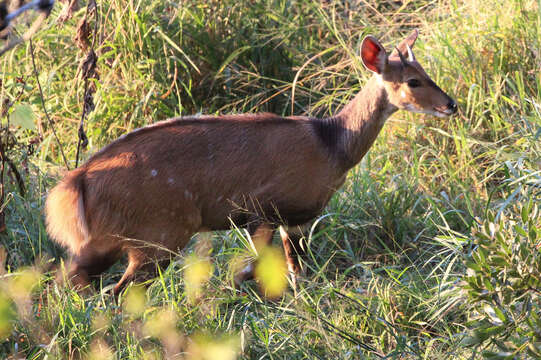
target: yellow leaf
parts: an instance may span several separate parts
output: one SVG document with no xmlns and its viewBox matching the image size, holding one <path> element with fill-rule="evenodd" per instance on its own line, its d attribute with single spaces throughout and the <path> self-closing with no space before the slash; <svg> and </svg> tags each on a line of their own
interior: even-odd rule
<svg viewBox="0 0 541 360">
<path fill-rule="evenodd" d="M 28 298 L 33 288 L 38 285 L 41 278 L 41 274 L 37 271 L 33 269 L 27 269 L 22 271 L 18 274 L 10 278 L 7 285 L 7 289 L 9 294 L 12 298 L 17 299 Z"/>
<path fill-rule="evenodd" d="M 213 271 L 213 267 L 211 263 L 207 260 L 200 259 L 196 256 L 193 256 L 187 259 L 186 268 L 184 272 L 185 290 L 188 296 L 192 300 L 200 296 L 203 284 L 207 282 L 210 278 Z"/>
<path fill-rule="evenodd" d="M 265 295 L 269 297 L 278 297 L 284 292 L 287 285 L 287 267 L 284 256 L 280 250 L 272 247 L 265 247 L 260 253 L 255 271 L 256 280 L 257 278 Z"/>
<path fill-rule="evenodd" d="M 123 302 L 123 308 L 125 312 L 134 316 L 139 316 L 144 312 L 146 305 L 146 294 L 145 290 L 143 286 L 132 286 L 128 291 Z"/>
<path fill-rule="evenodd" d="M 11 332 L 13 324 L 13 320 L 15 319 L 15 312 L 13 308 L 10 300 L 4 293 L 0 292 L 0 341 L 6 338 Z"/>
<path fill-rule="evenodd" d="M 155 314 L 146 321 L 144 325 L 143 330 L 145 334 L 152 337 L 159 338 L 166 336 L 169 334 L 176 332 L 176 324 L 178 320 L 178 316 L 174 311 L 167 309 L 162 309 Z"/>
<path fill-rule="evenodd" d="M 189 360 L 233 360 L 237 358 L 239 347 L 239 337 L 234 337 L 216 338 L 216 336 L 212 337 L 208 336 L 198 335 L 193 338 L 190 346 L 187 352 Z"/>
</svg>

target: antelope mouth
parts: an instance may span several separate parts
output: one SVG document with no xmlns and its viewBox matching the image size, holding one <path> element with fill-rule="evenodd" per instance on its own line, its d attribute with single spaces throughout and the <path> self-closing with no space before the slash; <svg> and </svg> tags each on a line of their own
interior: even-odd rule
<svg viewBox="0 0 541 360">
<path fill-rule="evenodd" d="M 439 107 L 434 107 L 433 110 L 433 114 L 438 117 L 447 117 L 455 113 L 454 112 L 452 109 L 451 109 L 447 107 L 443 108 Z"/>
<path fill-rule="evenodd" d="M 433 115 L 441 118 L 450 116 L 450 115 L 454 114 L 454 110 L 447 108 L 449 107 L 433 107 L 431 110 L 430 108 L 426 109 L 420 109 L 416 107 L 411 104 L 405 104 L 403 109 L 416 113 L 423 113 Z"/>
</svg>

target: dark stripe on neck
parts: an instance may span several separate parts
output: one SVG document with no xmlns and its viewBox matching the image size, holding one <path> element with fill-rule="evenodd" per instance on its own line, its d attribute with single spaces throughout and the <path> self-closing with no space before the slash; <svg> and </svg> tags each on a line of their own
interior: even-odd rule
<svg viewBox="0 0 541 360">
<path fill-rule="evenodd" d="M 344 133 L 343 118 L 339 116 L 321 119 L 312 119 L 312 126 L 316 135 L 331 155 L 336 157 L 342 161 L 347 161 L 348 157 L 344 148 Z"/>
</svg>

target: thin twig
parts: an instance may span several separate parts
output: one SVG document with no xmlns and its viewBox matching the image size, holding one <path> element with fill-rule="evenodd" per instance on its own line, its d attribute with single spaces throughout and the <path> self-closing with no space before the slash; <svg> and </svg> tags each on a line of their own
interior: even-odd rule
<svg viewBox="0 0 541 360">
<path fill-rule="evenodd" d="M 4 155 L 12 173 L 14 174 L 17 184 L 19 188 L 20 195 L 24 197 L 26 193 L 26 189 L 23 178 L 22 177 L 15 164 L 7 155 L 8 154 L 4 154 Z"/>
<path fill-rule="evenodd" d="M 4 207 L 3 208 L 5 197 L 5 187 L 4 180 L 5 180 L 4 176 L 5 164 L 6 160 L 4 148 L 4 142 L 0 140 L 0 154 L 1 158 L 0 165 L 0 206 L 3 206 L 0 210 L 0 232 L 5 232 L 6 230 Z M 9 129 L 9 116 L 7 119 L 7 128 Z M 9 134 L 9 131 L 8 130 L 6 137 L 6 145 Z"/>
<path fill-rule="evenodd" d="M 10 125 L 10 118 L 8 115 L 9 108 L 12 106 L 20 99 L 24 92 L 24 84 L 13 102 L 6 102 L 6 107 L 4 111 L 3 110 L 1 116 L 6 116 L 6 133 L 5 140 L 0 138 L 0 158 L 1 156 L 0 170 L 0 232 L 6 232 L 5 214 L 4 209 L 5 211 L 5 176 L 4 178 L 5 170 L 5 166 L 6 162 L 10 163 L 10 161 L 7 157 L 6 152 L 6 148 L 9 147 L 9 139 L 10 133 L 9 129 Z"/>
<path fill-rule="evenodd" d="M 8 164 L 11 171 L 14 175 L 19 189 L 19 192 L 23 197 L 26 193 L 26 188 L 22 177 L 14 162 L 8 156 L 5 150 L 3 141 L 0 144 L 0 155 L 1 159 L 0 172 L 0 203 L 2 204 L 4 203 L 5 193 L 4 175 L 5 169 L 5 163 Z"/>
<path fill-rule="evenodd" d="M 89 111 L 92 111 L 93 107 L 93 99 L 89 85 L 89 78 L 94 76 L 97 57 L 94 51 L 97 34 L 98 18 L 98 10 L 95 0 L 90 0 L 87 6 L 85 17 L 93 10 L 95 18 L 94 28 L 93 30 L 91 48 L 83 65 L 84 88 L 83 107 L 78 132 L 78 141 L 76 153 L 76 159 L 75 167 L 78 167 L 81 147 L 86 147 L 88 140 L 87 136 L 84 130 L 84 121 Z"/>
<path fill-rule="evenodd" d="M 79 158 L 81 146 L 85 147 L 88 140 L 86 134 L 84 130 L 84 120 L 86 116 L 86 108 L 87 110 L 86 102 L 87 96 L 86 96 L 88 88 L 88 81 L 89 80 L 85 79 L 84 88 L 83 107 L 80 122 L 78 130 L 78 142 L 76 152 L 75 166 L 77 169 L 79 162 Z"/>
<path fill-rule="evenodd" d="M 7 228 L 5 221 L 5 175 L 6 170 L 5 167 L 6 162 L 10 166 L 11 170 L 14 174 L 22 197 L 25 195 L 25 189 L 24 182 L 18 170 L 13 162 L 7 155 L 7 151 L 9 148 L 9 138 L 11 134 L 9 130 L 10 122 L 10 118 L 8 115 L 9 108 L 20 99 L 24 92 L 24 80 L 22 80 L 23 84 L 20 91 L 13 101 L 6 101 L 6 108 L 0 111 L 0 117 L 6 117 L 6 135 L 5 140 L 0 137 L 0 155 L 1 159 L 0 164 L 0 232 L 5 232 Z"/>
<path fill-rule="evenodd" d="M 30 50 L 33 67 L 34 72 L 40 95 L 41 101 L 42 106 L 47 119 L 49 125 L 58 144 L 63 160 L 67 170 L 70 170 L 62 145 L 57 134 L 53 123 L 50 117 L 46 108 L 45 103 L 43 92 L 39 80 L 39 76 L 35 62 L 34 51 L 33 44 L 31 39 L 29 39 Z"/>
</svg>

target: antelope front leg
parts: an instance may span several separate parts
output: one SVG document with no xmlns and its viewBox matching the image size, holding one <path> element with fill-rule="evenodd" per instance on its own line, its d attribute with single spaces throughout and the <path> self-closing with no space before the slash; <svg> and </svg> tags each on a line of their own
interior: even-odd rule
<svg viewBox="0 0 541 360">
<path fill-rule="evenodd" d="M 294 289 L 296 289 L 296 281 L 297 275 L 301 274 L 301 268 L 297 257 L 303 253 L 300 244 L 300 240 L 302 236 L 302 226 L 297 226 L 286 230 L 284 226 L 280 226 L 279 230 L 280 232 L 289 273 L 292 283 Z"/>
</svg>

